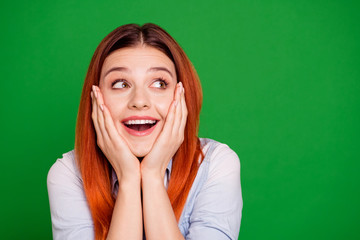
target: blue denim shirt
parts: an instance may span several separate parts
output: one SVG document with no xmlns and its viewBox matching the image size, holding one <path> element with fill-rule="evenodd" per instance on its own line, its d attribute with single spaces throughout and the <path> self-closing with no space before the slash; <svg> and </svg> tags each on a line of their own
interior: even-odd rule
<svg viewBox="0 0 360 240">
<path fill-rule="evenodd" d="M 240 181 L 240 164 L 238 156 L 226 145 L 210 139 L 201 138 L 200 140 L 205 157 L 199 168 L 198 172 L 188 196 L 181 216 L 178 223 L 178 227 L 186 240 L 201 240 L 199 239 L 216 240 L 229 239 L 233 240 L 238 239 L 243 205 Z M 62 158 L 57 160 L 49 171 L 47 181 L 50 205 L 53 235 L 53 239 L 94 239 L 93 224 L 82 185 L 81 176 L 76 166 L 74 152 L 74 150 L 64 154 Z M 170 161 L 165 175 L 164 182 L 165 187 L 167 187 L 171 174 L 172 162 Z M 117 195 L 117 180 L 116 175 L 113 171 L 112 180 L 114 194 Z"/>
</svg>

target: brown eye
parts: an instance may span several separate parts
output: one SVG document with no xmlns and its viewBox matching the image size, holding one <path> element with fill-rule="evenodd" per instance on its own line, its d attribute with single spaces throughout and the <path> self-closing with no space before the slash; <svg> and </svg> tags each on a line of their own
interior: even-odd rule
<svg viewBox="0 0 360 240">
<path fill-rule="evenodd" d="M 113 88 L 120 88 L 120 89 L 124 88 L 128 88 L 129 86 L 129 85 L 126 81 L 122 80 L 119 80 L 115 81 L 112 85 Z"/>
<path fill-rule="evenodd" d="M 156 81 L 150 86 L 157 88 L 164 89 L 167 87 L 168 84 L 165 82 L 165 80 L 160 79 Z"/>
</svg>

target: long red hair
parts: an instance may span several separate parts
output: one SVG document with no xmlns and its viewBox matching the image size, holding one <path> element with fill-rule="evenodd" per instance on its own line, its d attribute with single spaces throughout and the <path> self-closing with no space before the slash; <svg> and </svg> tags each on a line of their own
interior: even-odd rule
<svg viewBox="0 0 360 240">
<path fill-rule="evenodd" d="M 179 220 L 183 208 L 189 191 L 196 176 L 200 161 L 204 158 L 197 135 L 199 123 L 199 116 L 202 103 L 202 92 L 200 82 L 197 74 L 191 63 L 182 49 L 172 37 L 164 30 L 157 25 L 148 23 L 141 26 L 134 24 L 129 24 L 118 27 L 104 38 L 96 49 L 89 66 L 83 87 L 79 108 L 76 127 L 75 146 L 76 160 L 82 176 L 84 189 L 94 224 L 95 239 L 105 239 L 107 235 L 115 202 L 115 199 L 112 193 L 111 178 L 111 166 L 99 147 L 97 146 L 96 135 L 91 116 L 92 110 L 90 94 L 92 85 L 99 85 L 100 74 L 105 58 L 112 52 L 118 49 L 126 47 L 134 47 L 138 45 L 145 45 L 153 47 L 161 51 L 169 57 L 175 65 L 178 81 L 181 81 L 185 89 L 185 96 L 188 112 L 188 116 L 184 136 L 184 140 L 173 158 L 173 162 L 170 180 L 167 191 L 177 220 Z"/>
</svg>

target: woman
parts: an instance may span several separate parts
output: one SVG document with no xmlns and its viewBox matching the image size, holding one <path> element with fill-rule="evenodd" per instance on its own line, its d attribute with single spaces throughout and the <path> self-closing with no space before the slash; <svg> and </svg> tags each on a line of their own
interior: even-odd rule
<svg viewBox="0 0 360 240">
<path fill-rule="evenodd" d="M 75 149 L 56 161 L 50 170 L 47 179 L 54 239 L 212 239 L 237 239 L 240 226 L 242 203 L 240 180 L 240 167 L 238 157 L 228 146 L 209 139 L 199 139 L 197 135 L 202 98 L 201 86 L 197 75 L 185 53 L 172 37 L 159 26 L 152 24 L 139 25 L 129 24 L 117 28 L 104 38 L 95 51 L 85 79 L 79 109 L 76 130 Z"/>
</svg>

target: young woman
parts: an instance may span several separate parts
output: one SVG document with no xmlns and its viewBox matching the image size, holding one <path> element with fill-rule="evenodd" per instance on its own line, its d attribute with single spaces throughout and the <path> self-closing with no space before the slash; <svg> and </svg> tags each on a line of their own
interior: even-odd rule
<svg viewBox="0 0 360 240">
<path fill-rule="evenodd" d="M 241 222 L 242 202 L 240 179 L 240 164 L 237 155 L 226 145 L 210 139 L 199 139 L 197 135 L 202 98 L 201 86 L 197 75 L 185 53 L 172 37 L 159 26 L 152 24 L 139 25 L 129 24 L 117 28 L 104 38 L 95 51 L 86 76 L 81 97 L 76 128 L 75 150 L 66 153 L 54 163 L 49 172 L 47 181 L 51 213 L 53 235 L 54 239 L 215 239 L 237 239 Z"/>
</svg>

